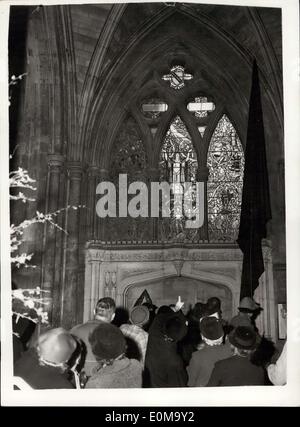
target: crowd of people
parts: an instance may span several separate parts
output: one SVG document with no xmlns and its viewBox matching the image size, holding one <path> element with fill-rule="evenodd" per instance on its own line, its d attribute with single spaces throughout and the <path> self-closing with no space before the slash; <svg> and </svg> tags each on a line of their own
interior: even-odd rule
<svg viewBox="0 0 300 427">
<path fill-rule="evenodd" d="M 82 324 L 74 326 L 70 331 L 60 328 L 49 329 L 30 341 L 30 345 L 23 340 L 20 350 L 18 339 L 14 344 L 14 376 L 23 380 L 32 389 L 111 388 L 215 387 L 222 386 L 265 385 L 284 385 L 286 381 L 286 345 L 280 357 L 273 342 L 260 334 L 255 325 L 255 319 L 261 308 L 251 297 L 242 298 L 236 315 L 230 321 L 223 320 L 220 299 L 216 297 L 209 298 L 206 303 L 198 303 L 185 315 L 182 309 L 184 304 L 179 297 L 177 303 L 159 307 L 146 303 L 132 307 L 125 319 L 126 310 L 117 307 L 113 298 L 104 297 L 97 302 L 94 312 L 94 318 Z"/>
</svg>

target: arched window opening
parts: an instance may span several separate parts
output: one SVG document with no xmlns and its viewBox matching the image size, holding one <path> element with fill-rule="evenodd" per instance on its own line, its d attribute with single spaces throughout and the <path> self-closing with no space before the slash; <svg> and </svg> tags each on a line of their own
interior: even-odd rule
<svg viewBox="0 0 300 427">
<path fill-rule="evenodd" d="M 197 231 L 185 228 L 187 213 L 185 209 L 188 204 L 193 210 L 195 207 L 195 191 L 187 192 L 184 184 L 191 183 L 192 190 L 195 190 L 196 180 L 196 175 L 198 167 L 197 157 L 188 130 L 180 117 L 176 116 L 171 123 L 169 129 L 166 134 L 160 153 L 160 181 L 168 182 L 171 186 L 172 190 L 170 200 L 162 200 L 162 203 L 168 203 L 170 208 L 170 218 L 160 219 L 159 236 L 160 240 L 173 241 L 183 241 L 188 240 L 193 241 Z M 187 201 L 190 197 L 190 203 L 183 204 L 183 200 Z"/>
<path fill-rule="evenodd" d="M 207 186 L 208 214 L 208 233 L 210 242 L 234 242 L 237 238 L 239 226 L 242 193 L 244 166 L 244 155 L 242 145 L 236 131 L 227 116 L 223 115 L 217 125 L 212 137 L 208 151 L 207 164 L 209 171 L 209 176 Z"/>
<path fill-rule="evenodd" d="M 164 140 L 160 155 L 160 160 L 161 180 L 164 180 L 170 183 L 174 183 L 195 182 L 198 165 L 197 158 L 189 133 L 185 125 L 179 116 L 176 116 L 171 123 Z"/>
</svg>

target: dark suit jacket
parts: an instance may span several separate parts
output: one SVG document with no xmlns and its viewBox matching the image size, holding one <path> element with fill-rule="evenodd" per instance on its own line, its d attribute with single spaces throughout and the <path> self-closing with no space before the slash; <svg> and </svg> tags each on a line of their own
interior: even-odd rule
<svg viewBox="0 0 300 427">
<path fill-rule="evenodd" d="M 265 385 L 265 376 L 264 369 L 251 363 L 247 357 L 236 356 L 232 356 L 232 357 L 216 362 L 209 381 L 207 386 L 234 386 L 257 385 Z"/>
</svg>

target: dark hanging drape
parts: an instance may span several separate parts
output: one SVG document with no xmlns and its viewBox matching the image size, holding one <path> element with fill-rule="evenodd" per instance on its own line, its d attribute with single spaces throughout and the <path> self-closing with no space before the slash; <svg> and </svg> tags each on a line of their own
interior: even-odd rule
<svg viewBox="0 0 300 427">
<path fill-rule="evenodd" d="M 240 298 L 247 296 L 252 297 L 255 290 L 258 286 L 260 277 L 264 270 L 264 266 L 261 241 L 266 237 L 266 225 L 271 216 L 268 175 L 265 144 L 263 117 L 261 99 L 258 71 L 256 60 L 255 59 L 253 65 L 252 84 L 250 98 L 247 135 L 245 155 L 245 163 L 242 200 L 239 233 L 237 242 L 243 253 L 243 263 L 241 283 L 241 291 Z"/>
</svg>

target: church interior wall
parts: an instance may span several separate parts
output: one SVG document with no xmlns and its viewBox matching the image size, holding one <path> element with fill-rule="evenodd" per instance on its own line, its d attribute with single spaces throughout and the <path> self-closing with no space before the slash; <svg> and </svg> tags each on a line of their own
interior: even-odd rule
<svg viewBox="0 0 300 427">
<path fill-rule="evenodd" d="M 19 90 L 19 111 L 15 125 L 16 131 L 10 147 L 17 147 L 11 164 L 28 168 L 31 176 L 37 180 L 36 201 L 11 212 L 12 220 L 16 222 L 33 215 L 35 211 L 50 212 L 70 206 L 86 205 L 85 209 L 63 211 L 57 218 L 59 224 L 68 234 L 48 226 L 33 226 L 24 235 L 24 250 L 34 253 L 33 262 L 38 268 L 14 271 L 12 275 L 18 284 L 25 287 L 39 286 L 51 291 L 53 305 L 52 320 L 55 325 L 62 322 L 67 326 L 82 320 L 84 313 L 83 305 L 84 293 L 86 240 L 101 239 L 105 225 L 95 214 L 95 188 L 100 178 L 109 174 L 109 160 L 114 153 L 114 142 L 127 114 L 132 115 L 137 119 L 149 162 L 149 169 L 155 169 L 162 138 L 176 110 L 172 111 L 158 130 L 154 141 L 137 107 L 141 95 L 151 93 L 151 85 L 168 71 L 171 61 L 182 56 L 193 73 L 199 69 L 199 87 L 204 88 L 216 101 L 216 115 L 227 111 L 244 145 L 246 140 L 248 102 L 250 90 L 252 58 L 256 57 L 260 73 L 272 210 L 273 217 L 268 230 L 268 237 L 272 244 L 274 282 L 278 301 L 285 302 L 285 234 L 284 165 L 281 56 L 281 22 L 280 9 L 235 7 L 232 14 L 232 7 L 208 5 L 181 5 L 176 9 L 152 3 L 144 4 L 46 6 L 38 8 L 28 7 L 23 24 L 26 29 L 25 60 L 22 70 L 13 70 L 14 74 L 27 73 Z M 194 142 L 200 139 L 195 126 L 190 120 L 189 130 Z M 20 54 L 15 44 L 10 49 L 11 57 Z M 172 101 L 171 92 L 165 89 L 164 94 Z M 199 155 L 204 153 L 198 148 Z"/>
</svg>

